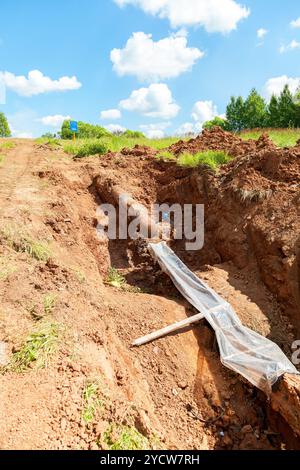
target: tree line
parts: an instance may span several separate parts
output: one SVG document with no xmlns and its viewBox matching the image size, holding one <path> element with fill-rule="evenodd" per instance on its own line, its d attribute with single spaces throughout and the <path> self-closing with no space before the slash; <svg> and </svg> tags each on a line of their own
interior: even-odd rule
<svg viewBox="0 0 300 470">
<path fill-rule="evenodd" d="M 11 133 L 7 119 L 4 113 L 0 112 L 0 137 L 11 137 Z"/>
<path fill-rule="evenodd" d="M 280 96 L 272 95 L 270 102 L 266 102 L 262 96 L 253 88 L 245 101 L 241 96 L 236 97 L 232 96 L 226 110 L 226 119 L 222 119 L 218 116 L 212 120 L 205 123 L 203 128 L 210 128 L 217 125 L 229 131 L 239 132 L 245 129 L 264 128 L 296 128 L 300 127 L 300 88 L 293 96 L 287 84 L 279 95 Z"/>
</svg>

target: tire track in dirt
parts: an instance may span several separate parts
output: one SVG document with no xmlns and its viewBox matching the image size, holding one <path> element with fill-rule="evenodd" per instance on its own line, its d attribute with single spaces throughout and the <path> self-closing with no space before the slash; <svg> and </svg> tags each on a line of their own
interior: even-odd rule
<svg viewBox="0 0 300 470">
<path fill-rule="evenodd" d="M 5 217 L 6 205 L 7 202 L 13 203 L 14 195 L 18 187 L 20 187 L 23 181 L 24 177 L 30 173 L 30 168 L 33 164 L 39 163 L 40 157 L 38 153 L 38 160 L 33 163 L 34 143 L 31 141 L 21 142 L 23 141 L 17 143 L 15 148 L 9 151 L 6 157 L 3 165 L 0 171 L 0 217 Z"/>
</svg>

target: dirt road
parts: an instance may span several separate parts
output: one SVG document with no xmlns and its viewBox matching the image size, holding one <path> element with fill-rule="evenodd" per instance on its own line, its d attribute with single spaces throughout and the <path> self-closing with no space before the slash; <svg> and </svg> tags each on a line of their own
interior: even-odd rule
<svg viewBox="0 0 300 470">
<path fill-rule="evenodd" d="M 139 349 L 130 349 L 131 340 L 194 313 L 163 277 L 159 277 L 159 286 L 151 283 L 152 267 L 145 276 L 143 261 L 136 261 L 130 245 L 100 242 L 96 233 L 96 209 L 100 201 L 94 183 L 101 167 L 97 157 L 75 162 L 59 149 L 39 145 L 32 141 L 16 141 L 15 148 L 8 151 L 3 165 L 0 169 L 0 210 L 1 226 L 0 249 L 0 341 L 4 344 L 7 366 L 0 377 L 0 448 L 6 449 L 94 449 L 121 448 L 128 439 L 132 448 L 203 449 L 273 449 L 285 446 L 284 435 L 277 434 L 261 393 L 221 366 L 212 330 L 205 323 L 176 335 L 165 338 Z M 237 308 L 243 320 L 264 335 L 275 334 L 271 318 L 277 317 L 276 326 L 282 335 L 289 334 L 286 323 L 281 321 L 280 307 L 267 289 L 247 270 L 239 269 L 228 262 L 214 266 L 202 266 L 200 274 L 212 287 Z M 33 360 L 25 371 L 10 366 L 17 353 L 24 350 L 24 345 L 32 333 L 44 331 L 50 324 L 56 326 L 55 347 L 39 368 Z M 119 289 L 104 284 L 110 265 L 121 269 L 130 284 Z M 41 251 L 46 247 L 48 256 L 40 256 Z M 119 167 L 119 177 L 126 169 Z M 110 172 L 107 161 L 103 169 Z"/>
</svg>

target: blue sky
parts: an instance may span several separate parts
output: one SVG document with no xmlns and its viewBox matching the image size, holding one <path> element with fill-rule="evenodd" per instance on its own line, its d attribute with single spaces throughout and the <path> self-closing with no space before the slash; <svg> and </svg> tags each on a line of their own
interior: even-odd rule
<svg viewBox="0 0 300 470">
<path fill-rule="evenodd" d="M 293 91 L 300 83 L 300 13 L 300 3 L 295 0 L 134 0 L 52 0 L 48 2 L 35 0 L 0 0 L 0 76 L 6 87 L 6 101 L 0 108 L 7 115 L 15 136 L 37 136 L 47 131 L 56 132 L 63 116 L 109 126 L 121 126 L 125 128 L 140 129 L 155 137 L 186 130 L 198 130 L 206 117 L 223 114 L 230 96 L 239 94 L 246 95 L 253 86 L 268 97 L 271 92 L 278 93 L 285 83 L 289 83 Z M 40 71 L 32 74 L 28 81 L 29 71 Z M 214 2 L 214 9 L 209 8 Z"/>
</svg>

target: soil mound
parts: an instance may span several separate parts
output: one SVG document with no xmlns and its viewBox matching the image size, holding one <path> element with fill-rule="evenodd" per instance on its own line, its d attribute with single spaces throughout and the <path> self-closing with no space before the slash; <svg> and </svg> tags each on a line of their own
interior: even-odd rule
<svg viewBox="0 0 300 470">
<path fill-rule="evenodd" d="M 197 137 L 188 141 L 180 141 L 169 147 L 170 152 L 172 152 L 176 155 L 186 152 L 194 154 L 206 150 L 223 150 L 234 157 L 246 155 L 250 152 L 267 148 L 272 149 L 276 147 L 265 133 L 257 141 L 251 140 L 246 141 L 235 135 L 229 132 L 224 131 L 221 127 L 215 127 L 210 130 L 205 130 Z"/>
</svg>

